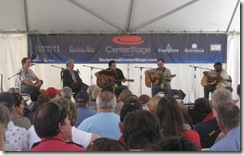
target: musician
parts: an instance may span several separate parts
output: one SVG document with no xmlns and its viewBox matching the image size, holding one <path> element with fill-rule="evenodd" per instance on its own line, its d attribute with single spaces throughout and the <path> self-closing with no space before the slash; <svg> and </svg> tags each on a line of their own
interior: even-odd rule
<svg viewBox="0 0 244 155">
<path fill-rule="evenodd" d="M 172 77 L 167 77 L 171 75 L 171 71 L 167 68 L 164 65 L 164 60 L 162 59 L 157 59 L 156 64 L 157 62 L 158 68 L 149 70 L 146 70 L 145 73 L 146 79 L 149 79 L 151 80 L 150 82 L 154 83 L 156 79 L 151 79 L 150 79 L 149 75 L 149 73 L 159 74 L 157 75 L 159 75 L 159 79 L 156 80 L 159 80 L 159 83 L 157 84 L 152 85 L 151 90 L 152 88 L 152 96 L 156 95 L 159 91 L 161 89 L 163 89 L 165 95 L 167 95 L 168 91 L 169 93 L 171 89 L 171 83 Z"/>
<path fill-rule="evenodd" d="M 204 98 L 209 99 L 209 95 L 210 91 L 211 93 L 215 90 L 219 88 L 224 88 L 226 86 L 230 86 L 230 83 L 228 82 L 229 78 L 227 71 L 224 69 L 222 69 L 222 63 L 220 62 L 216 62 L 214 65 L 215 70 L 208 71 L 204 71 L 203 73 L 207 78 L 207 84 L 208 85 L 204 86 Z"/>
<path fill-rule="evenodd" d="M 38 78 L 35 74 L 30 68 L 30 59 L 26 57 L 24 57 L 21 61 L 22 67 L 17 74 L 18 75 L 16 80 L 15 83 L 16 87 L 18 87 L 19 88 L 21 93 L 30 93 L 31 89 L 34 89 L 39 90 L 43 83 L 43 81 Z"/>
<path fill-rule="evenodd" d="M 70 59 L 68 60 L 67 60 L 66 64 L 66 68 L 67 69 L 63 70 L 63 87 L 67 86 L 72 89 L 72 90 L 74 94 L 74 98 L 76 94 L 81 90 L 82 90 L 86 91 L 89 86 L 86 84 L 82 82 L 82 80 L 79 75 L 79 71 L 77 68 L 77 72 L 75 69 L 74 71 L 74 60 Z"/>
<path fill-rule="evenodd" d="M 114 60 L 110 60 L 108 64 L 108 68 L 104 70 L 100 71 L 96 73 L 95 74 L 96 77 L 102 80 L 104 79 L 100 76 L 104 75 L 102 74 L 106 75 L 110 75 L 115 77 L 115 81 L 110 81 L 113 83 L 109 83 L 109 81 L 104 82 L 104 83 L 108 83 L 103 87 L 109 86 L 113 86 L 111 87 L 115 86 L 120 89 L 128 89 L 128 87 L 124 85 L 122 85 L 122 81 L 123 83 L 127 81 L 125 77 L 124 76 L 123 71 L 116 67 L 116 61 Z"/>
</svg>

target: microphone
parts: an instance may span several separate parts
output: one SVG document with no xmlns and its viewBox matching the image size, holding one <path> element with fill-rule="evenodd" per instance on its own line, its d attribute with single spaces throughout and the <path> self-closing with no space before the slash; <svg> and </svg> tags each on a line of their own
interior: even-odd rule
<svg viewBox="0 0 244 155">
<path fill-rule="evenodd" d="M 34 66 L 36 64 L 32 64 L 29 66 Z"/>
</svg>

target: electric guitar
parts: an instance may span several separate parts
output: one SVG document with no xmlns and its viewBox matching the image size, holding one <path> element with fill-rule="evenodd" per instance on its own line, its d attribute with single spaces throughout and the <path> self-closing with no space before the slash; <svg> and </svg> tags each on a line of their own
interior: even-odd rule
<svg viewBox="0 0 244 155">
<path fill-rule="evenodd" d="M 112 75 L 100 74 L 98 78 L 97 76 L 97 85 L 101 88 L 108 86 L 110 87 L 114 87 L 116 84 L 116 82 L 118 82 L 125 80 L 124 79 L 115 79 L 115 76 Z M 132 79 L 125 79 L 126 80 L 124 81 L 133 82 L 135 81 Z"/>
<path fill-rule="evenodd" d="M 155 85 L 161 83 L 161 81 L 162 79 L 161 79 L 159 74 L 153 73 L 148 73 L 149 76 L 147 76 L 149 77 L 145 76 L 145 83 L 147 87 L 151 88 L 151 85 Z M 164 79 L 170 77 L 175 77 L 176 75 L 177 74 L 173 74 L 171 75 L 162 77 L 164 78 Z"/>
</svg>

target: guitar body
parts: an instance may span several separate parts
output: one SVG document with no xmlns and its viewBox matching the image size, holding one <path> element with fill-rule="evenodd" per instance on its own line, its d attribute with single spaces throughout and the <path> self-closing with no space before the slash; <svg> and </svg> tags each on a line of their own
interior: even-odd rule
<svg viewBox="0 0 244 155">
<path fill-rule="evenodd" d="M 161 79 L 159 74 L 153 73 L 148 73 L 149 76 L 147 76 L 149 77 L 145 76 L 145 85 L 150 88 L 151 88 L 152 85 L 155 85 L 161 83 L 161 80 L 163 79 Z M 165 76 L 164 78 L 169 77 L 175 77 L 176 75 L 177 74 L 173 74 L 169 76 Z"/>
<path fill-rule="evenodd" d="M 113 87 L 116 85 L 116 82 L 123 81 L 123 79 L 116 79 L 114 75 L 110 75 L 102 74 L 100 73 L 98 78 L 97 79 L 97 85 L 101 88 L 108 87 L 106 86 Z M 133 79 L 125 79 L 125 81 L 131 82 L 135 82 L 134 81 Z"/>
<path fill-rule="evenodd" d="M 210 80 L 207 76 L 204 75 L 201 80 L 201 84 L 204 88 L 206 85 L 213 85 L 218 81 L 214 80 Z M 208 72 L 209 75 L 212 76 L 216 76 L 218 75 L 212 72 Z"/>
<path fill-rule="evenodd" d="M 97 77 L 97 85 L 101 88 L 109 86 L 109 87 L 113 87 L 115 84 L 115 76 L 111 75 L 100 74 L 99 77 L 98 79 Z"/>
</svg>

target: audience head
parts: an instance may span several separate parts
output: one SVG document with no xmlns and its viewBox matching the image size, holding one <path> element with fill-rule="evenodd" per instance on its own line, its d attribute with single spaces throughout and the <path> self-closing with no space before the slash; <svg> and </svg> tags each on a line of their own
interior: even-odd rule
<svg viewBox="0 0 244 155">
<path fill-rule="evenodd" d="M 11 113 L 14 106 L 15 102 L 14 97 L 11 93 L 7 92 L 4 92 L 0 93 L 0 100 L 1 104 L 3 104 L 8 108 Z"/>
<path fill-rule="evenodd" d="M 75 104 L 69 99 L 63 98 L 58 98 L 55 102 L 62 105 L 62 106 L 66 109 L 68 117 L 70 121 L 71 126 L 74 126 L 76 122 L 78 116 L 78 112 L 77 112 Z"/>
<path fill-rule="evenodd" d="M 240 98 L 241 88 L 240 84 L 239 83 L 237 86 L 237 94 Z"/>
<path fill-rule="evenodd" d="M 212 110 L 210 106 L 209 100 L 205 98 L 197 98 L 199 99 L 195 100 L 193 109 L 198 112 L 204 114 L 209 114 Z"/>
<path fill-rule="evenodd" d="M 92 100 L 96 100 L 97 97 L 100 92 L 101 94 L 101 88 L 97 87 L 96 87 L 92 90 L 91 94 L 91 98 Z"/>
<path fill-rule="evenodd" d="M 88 93 L 85 91 L 81 90 L 75 97 L 75 103 L 77 107 L 83 107 L 87 106 L 90 101 L 90 97 Z"/>
<path fill-rule="evenodd" d="M 145 150 L 150 151 L 200 151 L 196 144 L 195 144 L 191 141 L 185 137 L 177 136 L 170 136 L 172 137 L 168 137 L 156 142 L 156 143 L 149 145 L 145 148 Z"/>
<path fill-rule="evenodd" d="M 139 99 L 141 102 L 141 104 L 147 104 L 149 102 L 150 98 L 148 95 L 144 94 L 143 93 L 140 97 L 139 95 Z"/>
<path fill-rule="evenodd" d="M 37 101 L 38 98 L 40 94 L 41 94 L 39 90 L 33 89 L 30 91 L 30 97 L 31 101 Z"/>
<path fill-rule="evenodd" d="M 64 138 L 64 140 L 70 139 L 72 135 L 71 134 L 71 129 L 70 120 L 68 119 L 66 109 L 61 105 L 57 103 L 52 102 L 48 102 L 43 104 L 39 107 L 34 115 L 34 127 L 37 134 L 40 138 L 45 138 L 52 137 L 58 135 L 58 134 Z"/>
<path fill-rule="evenodd" d="M 105 90 L 103 91 L 98 95 L 96 100 L 97 108 L 98 111 L 102 109 L 105 110 L 109 110 L 107 109 L 114 111 L 116 104 L 116 99 L 114 93 L 113 93 L 110 91 Z"/>
<path fill-rule="evenodd" d="M 5 137 L 5 128 L 1 123 L 0 126 L 0 151 L 4 151 L 4 147 Z"/>
<path fill-rule="evenodd" d="M 61 97 L 64 98 L 71 99 L 72 95 L 72 89 L 66 86 L 67 87 L 63 87 L 61 90 Z"/>
<path fill-rule="evenodd" d="M 180 134 L 180 132 L 184 131 L 184 119 L 183 114 L 178 103 L 175 98 L 166 95 L 159 100 L 156 113 L 161 123 L 162 135 L 166 137 L 178 135 Z"/>
<path fill-rule="evenodd" d="M 25 109 L 24 100 L 23 98 L 20 94 L 16 93 L 11 94 L 14 96 L 15 104 L 14 105 L 14 109 L 13 107 L 14 111 L 13 109 L 14 114 L 23 115 L 24 107 Z"/>
<path fill-rule="evenodd" d="M 87 92 L 90 96 L 91 95 L 93 90 L 98 87 L 97 85 L 93 84 L 89 86 L 87 90 Z"/>
<path fill-rule="evenodd" d="M 133 93 L 128 89 L 124 89 L 119 96 L 118 100 L 124 102 L 127 97 L 131 95 L 133 95 Z"/>
<path fill-rule="evenodd" d="M 17 88 L 12 87 L 10 88 L 9 88 L 7 92 L 12 93 L 10 94 L 14 93 L 18 93 L 19 92 L 15 89 Z"/>
<path fill-rule="evenodd" d="M 58 96 L 59 92 L 59 91 L 53 87 L 50 87 L 45 90 L 45 94 L 49 96 L 51 98 L 55 98 L 57 94 Z"/>
<path fill-rule="evenodd" d="M 216 109 L 219 103 L 224 102 L 233 102 L 233 100 L 231 92 L 229 90 L 222 88 L 220 89 L 216 89 L 212 94 L 211 101 L 214 114 L 215 117 L 216 115 Z"/>
<path fill-rule="evenodd" d="M 125 143 L 129 148 L 130 149 L 142 149 L 148 144 L 153 143 L 161 139 L 160 134 L 160 125 L 159 120 L 156 115 L 149 111 L 145 110 L 139 110 L 126 114 L 128 115 L 124 118 L 122 128 L 123 136 Z"/>
<path fill-rule="evenodd" d="M 223 87 L 228 90 L 232 93 L 233 92 L 233 88 L 231 86 L 227 85 L 228 86 Z"/>
<path fill-rule="evenodd" d="M 216 110 L 217 114 L 217 121 L 219 126 L 223 133 L 224 131 L 225 135 L 228 131 L 229 130 L 238 126 L 239 126 L 240 122 L 240 110 L 236 105 L 231 102 L 225 102 L 223 103 L 219 103 Z"/>
<path fill-rule="evenodd" d="M 149 100 L 148 105 L 149 110 L 153 112 L 154 113 L 156 113 L 158 103 L 161 98 L 161 96 L 157 95 L 154 96 Z"/>
<path fill-rule="evenodd" d="M 50 99 L 50 97 L 48 95 L 44 94 L 40 94 L 38 97 L 37 102 L 39 106 L 43 104 L 44 103 L 48 102 Z"/>
<path fill-rule="evenodd" d="M 7 127 L 8 122 L 9 124 L 10 118 L 10 112 L 8 108 L 3 104 L 2 103 L 1 101 L 0 103 L 0 124 L 4 125 L 5 127 L 6 129 Z"/>
<path fill-rule="evenodd" d="M 87 147 L 86 151 L 90 152 L 97 151 L 129 151 L 128 147 L 124 144 L 116 140 L 105 138 L 99 138 L 95 140 Z"/>
<path fill-rule="evenodd" d="M 134 111 L 141 110 L 142 110 L 142 107 L 139 101 L 135 99 L 134 100 L 132 96 L 131 96 L 126 99 L 124 104 L 120 111 L 120 121 L 123 122 L 123 121 L 127 114 L 128 114 Z"/>
</svg>

